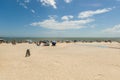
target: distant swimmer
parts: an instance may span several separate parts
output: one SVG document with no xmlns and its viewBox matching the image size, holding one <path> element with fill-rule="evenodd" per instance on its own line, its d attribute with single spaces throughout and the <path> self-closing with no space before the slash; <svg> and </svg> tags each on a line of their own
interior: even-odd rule
<svg viewBox="0 0 120 80">
<path fill-rule="evenodd" d="M 27 49 L 25 57 L 29 57 L 30 55 L 30 51 L 31 50 Z"/>
</svg>

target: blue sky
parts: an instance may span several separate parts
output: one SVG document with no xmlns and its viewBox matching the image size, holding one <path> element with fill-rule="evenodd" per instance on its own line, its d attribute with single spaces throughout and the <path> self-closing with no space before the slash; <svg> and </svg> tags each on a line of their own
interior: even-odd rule
<svg viewBox="0 0 120 80">
<path fill-rule="evenodd" d="M 120 16 L 119 18 L 120 10 L 120 0 L 0 0 L 0 36 L 3 37 L 120 37 Z"/>
</svg>

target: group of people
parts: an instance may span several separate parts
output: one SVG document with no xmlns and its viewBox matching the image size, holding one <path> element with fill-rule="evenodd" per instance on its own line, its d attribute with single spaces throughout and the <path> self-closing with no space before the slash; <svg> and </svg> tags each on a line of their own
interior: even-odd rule
<svg viewBox="0 0 120 80">
<path fill-rule="evenodd" d="M 42 45 L 45 46 L 50 46 L 51 43 L 53 45 L 51 46 L 56 46 L 56 41 L 50 41 L 46 40 L 40 41 L 35 41 L 35 42 L 31 40 L 19 41 L 14 40 L 10 41 L 7 41 L 0 39 L 0 44 L 3 43 L 7 43 L 7 44 L 11 43 L 12 45 L 16 45 L 18 43 L 26 43 L 33 44 L 33 43 L 37 45 L 38 46 Z"/>
<path fill-rule="evenodd" d="M 42 46 L 50 46 L 50 42 L 48 41 L 38 41 L 40 42 L 35 42 L 36 45 L 39 46 L 42 44 L 44 45 Z M 56 46 L 56 41 L 51 41 L 52 46 Z"/>
<path fill-rule="evenodd" d="M 37 46 L 40 46 L 42 42 L 44 45 L 45 46 L 49 46 L 50 45 L 49 41 L 38 41 L 40 42 L 35 42 Z M 29 57 L 31 54 L 30 53 L 30 49 L 27 49 L 26 52 L 25 57 Z M 51 41 L 52 45 L 52 46 L 56 46 L 56 41 Z"/>
</svg>

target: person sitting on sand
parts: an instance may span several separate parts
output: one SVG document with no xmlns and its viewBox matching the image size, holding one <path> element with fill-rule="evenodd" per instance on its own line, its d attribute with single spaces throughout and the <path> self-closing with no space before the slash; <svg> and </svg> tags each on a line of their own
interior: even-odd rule
<svg viewBox="0 0 120 80">
<path fill-rule="evenodd" d="M 31 50 L 27 49 L 25 57 L 29 57 L 30 55 L 30 51 Z"/>
</svg>

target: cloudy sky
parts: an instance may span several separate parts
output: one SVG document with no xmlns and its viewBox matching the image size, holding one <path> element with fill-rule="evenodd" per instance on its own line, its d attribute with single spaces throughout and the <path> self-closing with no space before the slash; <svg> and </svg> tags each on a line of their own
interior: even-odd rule
<svg viewBox="0 0 120 80">
<path fill-rule="evenodd" d="M 2 37 L 6 36 L 4 37 L 120 37 L 120 0 L 0 0 L 0 36 Z"/>
</svg>

